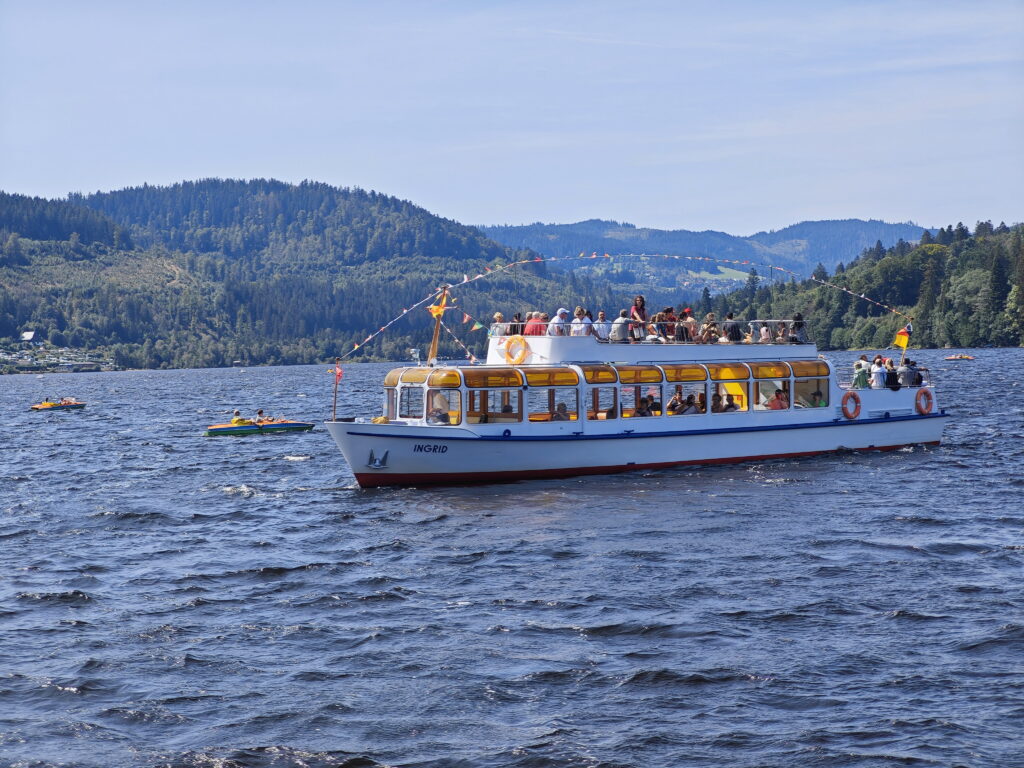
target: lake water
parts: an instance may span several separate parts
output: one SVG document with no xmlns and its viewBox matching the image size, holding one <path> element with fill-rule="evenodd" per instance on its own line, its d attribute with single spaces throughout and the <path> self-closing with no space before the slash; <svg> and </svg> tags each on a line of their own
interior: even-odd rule
<svg viewBox="0 0 1024 768">
<path fill-rule="evenodd" d="M 978 350 L 975 362 L 942 362 L 943 351 L 912 353 L 934 371 L 939 403 L 951 412 L 943 447 L 455 489 L 361 491 L 326 432 L 235 438 L 203 438 L 204 426 L 225 420 L 233 406 L 319 422 L 329 414 L 331 378 L 325 366 L 0 377 L 0 404 L 6 425 L 0 463 L 0 766 L 418 766 L 1021 766 L 1024 754 L 1024 350 Z M 385 364 L 348 366 L 339 414 L 376 414 Z M 66 394 L 89 402 L 83 412 L 34 413 L 28 404 Z M 832 356 L 846 366 L 854 354 Z"/>
</svg>

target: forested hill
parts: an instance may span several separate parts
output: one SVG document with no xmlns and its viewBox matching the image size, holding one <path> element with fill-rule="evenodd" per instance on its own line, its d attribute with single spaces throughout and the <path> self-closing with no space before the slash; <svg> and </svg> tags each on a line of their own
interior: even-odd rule
<svg viewBox="0 0 1024 768">
<path fill-rule="evenodd" d="M 120 365 L 136 367 L 228 365 L 235 359 L 258 364 L 312 362 L 342 354 L 442 283 L 536 254 L 509 249 L 492 242 L 475 229 L 437 217 L 408 202 L 380 194 L 313 183 L 293 185 L 275 181 L 202 180 L 165 187 L 147 186 L 56 201 L 10 196 L 0 199 L 0 343 L 13 343 L 24 329 L 56 344 L 111 351 Z M 494 310 L 553 309 L 568 302 L 608 303 L 611 297 L 584 278 L 548 277 L 543 265 L 529 266 L 468 285 L 458 291 L 460 309 L 486 321 Z M 421 309 L 396 324 L 381 340 L 359 350 L 355 357 L 405 358 L 407 348 L 429 340 L 429 315 Z M 478 354 L 482 349 L 483 331 L 472 334 L 456 320 L 454 326 Z M 461 358 L 462 353 L 446 335 L 443 353 Z M 91 227 L 87 238 L 74 227 Z"/>
<path fill-rule="evenodd" d="M 973 233 L 962 224 L 938 230 L 934 237 L 926 233 L 918 247 L 903 242 L 887 249 L 878 244 L 863 251 L 857 259 L 831 276 L 821 267 L 814 273 L 822 280 L 849 289 L 855 296 L 817 282 L 774 282 L 761 275 L 751 275 L 744 289 L 715 297 L 703 296 L 699 310 L 731 311 L 744 318 L 787 318 L 799 310 L 808 320 L 812 336 L 822 348 L 887 348 L 907 319 L 856 297 L 864 295 L 914 317 L 911 347 L 1024 346 L 1024 226 L 980 222 Z"/>
<path fill-rule="evenodd" d="M 885 246 L 894 246 L 901 240 L 915 242 L 921 237 L 922 227 L 911 224 L 891 224 L 880 221 L 845 220 L 805 222 L 771 232 L 760 232 L 745 238 L 715 231 L 662 230 L 636 227 L 631 224 L 610 221 L 592 220 L 571 224 L 533 224 L 521 226 L 480 226 L 480 230 L 493 239 L 510 247 L 525 247 L 550 256 L 564 257 L 592 251 L 613 254 L 670 254 L 768 262 L 808 275 L 819 262 L 831 271 L 839 262 L 850 262 L 863 249 L 880 242 Z M 672 262 L 677 269 L 686 269 L 685 262 Z"/>
</svg>

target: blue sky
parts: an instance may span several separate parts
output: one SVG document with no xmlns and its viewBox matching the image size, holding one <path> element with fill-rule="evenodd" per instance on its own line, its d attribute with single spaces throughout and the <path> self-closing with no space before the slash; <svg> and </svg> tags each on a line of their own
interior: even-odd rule
<svg viewBox="0 0 1024 768">
<path fill-rule="evenodd" d="M 1024 2 L 954 2 L 472 2 L 44 2 L 0 0 L 0 190 L 47 197 L 207 177 L 311 179 L 398 195 L 440 215 L 473 225 L 611 218 L 644 226 L 751 233 L 810 219 L 860 217 L 931 225 L 1024 220 Z"/>
</svg>

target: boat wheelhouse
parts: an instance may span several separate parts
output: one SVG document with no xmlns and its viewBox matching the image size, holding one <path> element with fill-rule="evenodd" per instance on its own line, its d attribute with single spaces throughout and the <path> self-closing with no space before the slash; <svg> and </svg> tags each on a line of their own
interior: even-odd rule
<svg viewBox="0 0 1024 768">
<path fill-rule="evenodd" d="M 714 464 L 828 453 L 844 450 L 889 450 L 913 444 L 939 444 L 946 413 L 936 409 L 931 381 L 899 388 L 855 389 L 847 376 L 840 376 L 812 343 L 609 343 L 592 336 L 509 336 L 504 326 L 494 326 L 490 338 L 486 365 L 407 366 L 391 370 L 384 380 L 383 414 L 375 417 L 338 418 L 325 423 L 362 487 L 397 485 L 455 484 L 608 473 L 691 464 Z"/>
</svg>

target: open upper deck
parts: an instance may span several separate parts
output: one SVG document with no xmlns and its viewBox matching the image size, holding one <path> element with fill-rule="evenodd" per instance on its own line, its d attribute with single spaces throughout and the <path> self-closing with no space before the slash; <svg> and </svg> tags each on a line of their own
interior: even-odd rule
<svg viewBox="0 0 1024 768">
<path fill-rule="evenodd" d="M 636 341 L 624 343 L 599 340 L 596 336 L 508 335 L 508 324 L 499 323 L 491 326 L 486 363 L 500 365 L 512 364 L 533 365 L 547 365 L 570 362 L 610 362 L 633 363 L 654 362 L 718 362 L 742 360 L 814 359 L 818 358 L 818 348 L 813 342 L 801 343 L 780 342 L 754 343 L 745 341 L 708 343 L 679 342 L 670 339 L 663 341 Z"/>
</svg>

